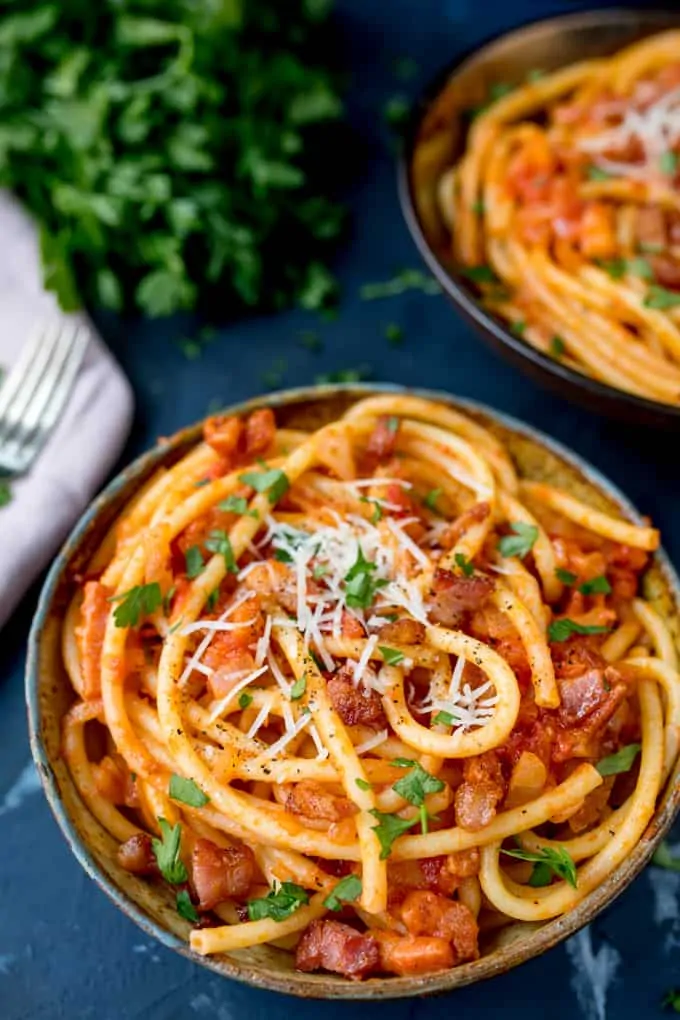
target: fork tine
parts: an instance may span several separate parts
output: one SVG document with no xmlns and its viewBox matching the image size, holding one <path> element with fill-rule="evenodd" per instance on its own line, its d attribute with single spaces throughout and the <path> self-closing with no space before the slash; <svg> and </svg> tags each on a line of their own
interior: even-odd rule
<svg viewBox="0 0 680 1020">
<path fill-rule="evenodd" d="M 6 442 L 30 405 L 35 393 L 44 377 L 48 375 L 50 364 L 59 340 L 59 334 L 55 324 L 51 324 L 40 331 L 38 343 L 32 346 L 32 359 L 20 375 L 16 375 L 16 385 L 13 393 L 9 395 L 4 408 L 0 405 L 0 442 Z"/>
<path fill-rule="evenodd" d="M 18 400 L 20 405 L 24 403 L 26 397 L 39 377 L 51 353 L 56 338 L 56 331 L 50 337 L 50 330 L 43 325 L 35 330 L 31 340 L 22 351 L 0 392 L 0 422 L 5 422 L 10 411 L 16 409 Z"/>
<path fill-rule="evenodd" d="M 17 472 L 24 471 L 33 460 L 48 437 L 67 401 L 91 336 L 89 330 L 78 324 L 58 333 L 57 343 L 54 356 L 51 361 L 49 373 L 44 378 L 23 418 L 19 423 L 13 440 L 0 451 L 4 455 L 9 455 L 15 463 Z"/>
</svg>

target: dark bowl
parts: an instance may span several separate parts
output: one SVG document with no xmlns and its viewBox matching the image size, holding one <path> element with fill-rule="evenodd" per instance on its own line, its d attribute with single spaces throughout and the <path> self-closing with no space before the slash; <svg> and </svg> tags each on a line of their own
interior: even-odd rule
<svg viewBox="0 0 680 1020">
<path fill-rule="evenodd" d="M 677 762 L 642 839 L 620 866 L 570 913 L 543 924 L 513 923 L 489 936 L 484 957 L 440 973 L 415 977 L 377 978 L 355 983 L 331 974 L 306 974 L 294 970 L 291 955 L 271 946 L 259 946 L 209 958 L 194 954 L 187 943 L 190 925 L 179 917 L 172 892 L 165 884 L 145 880 L 122 869 L 116 859 L 117 844 L 82 802 L 60 751 L 61 720 L 75 697 L 62 662 L 60 637 L 64 616 L 76 587 L 78 578 L 121 509 L 159 468 L 171 466 L 200 440 L 202 424 L 197 424 L 164 441 L 124 470 L 89 507 L 62 548 L 45 581 L 31 630 L 26 677 L 26 692 L 31 748 L 50 807 L 74 855 L 99 888 L 147 934 L 187 958 L 219 974 L 253 986 L 309 998 L 384 999 L 426 995 L 446 991 L 498 975 L 541 954 L 588 923 L 636 878 L 673 822 L 680 806 L 679 768 Z M 438 393 L 387 386 L 353 385 L 312 387 L 273 394 L 228 408 L 228 413 L 245 414 L 261 406 L 275 407 L 279 423 L 292 427 L 318 427 L 373 392 L 409 392 L 459 408 L 492 430 L 507 445 L 521 476 L 561 485 L 598 508 L 640 523 L 640 517 L 623 495 L 594 469 L 545 435 L 483 406 Z M 668 622 L 677 644 L 680 631 L 680 583 L 663 551 L 658 551 L 644 578 L 645 595 Z"/>
<path fill-rule="evenodd" d="M 638 424 L 674 430 L 680 429 L 680 408 L 630 394 L 577 371 L 543 353 L 509 331 L 505 324 L 481 305 L 473 286 L 458 272 L 447 249 L 448 232 L 439 215 L 434 189 L 441 173 L 463 154 L 466 135 L 465 110 L 484 101 L 492 84 L 502 82 L 512 84 L 524 83 L 527 73 L 537 68 L 548 72 L 577 61 L 611 55 L 623 47 L 656 32 L 680 25 L 680 11 L 610 9 L 560 16 L 527 25 L 496 38 L 441 70 L 426 88 L 416 104 L 407 131 L 398 170 L 400 203 L 409 229 L 422 257 L 442 288 L 488 344 L 541 385 L 601 415 Z M 418 159 L 416 148 L 425 131 L 431 143 Z"/>
</svg>

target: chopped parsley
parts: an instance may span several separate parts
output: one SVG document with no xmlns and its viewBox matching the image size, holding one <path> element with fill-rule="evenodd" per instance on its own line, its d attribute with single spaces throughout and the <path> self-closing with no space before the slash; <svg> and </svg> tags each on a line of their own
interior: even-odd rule
<svg viewBox="0 0 680 1020">
<path fill-rule="evenodd" d="M 405 123 L 408 118 L 410 107 L 408 100 L 403 95 L 396 95 L 389 98 L 385 104 L 383 111 L 383 115 L 386 122 L 393 128 L 401 128 Z"/>
<path fill-rule="evenodd" d="M 428 492 L 423 499 L 423 503 L 427 508 L 436 513 L 439 512 L 436 504 L 443 491 L 441 488 L 436 488 Z"/>
<path fill-rule="evenodd" d="M 403 327 L 395 323 L 389 323 L 384 328 L 384 335 L 386 339 L 391 346 L 399 346 L 403 342 L 404 334 Z"/>
<path fill-rule="evenodd" d="M 433 721 L 435 724 L 453 726 L 458 721 L 458 717 L 446 711 L 440 710 L 434 717 Z"/>
<path fill-rule="evenodd" d="M 249 510 L 246 497 L 231 495 L 224 500 L 220 501 L 217 505 L 218 509 L 223 511 L 240 515 L 246 515 L 255 519 L 259 519 L 259 514 L 257 510 Z"/>
<path fill-rule="evenodd" d="M 191 900 L 189 893 L 186 889 L 178 891 L 176 898 L 176 906 L 178 914 L 186 920 L 192 923 L 197 923 L 199 920 L 199 915 Z"/>
<path fill-rule="evenodd" d="M 382 299 L 398 296 L 410 290 L 415 290 L 430 295 L 439 294 L 441 289 L 437 281 L 420 270 L 407 268 L 402 270 L 390 279 L 386 281 L 364 284 L 360 290 L 360 298 L 367 301 Z"/>
<path fill-rule="evenodd" d="M 513 534 L 500 538 L 497 547 L 503 557 L 517 557 L 524 558 L 532 549 L 539 535 L 538 527 L 521 521 L 510 522 L 510 528 Z"/>
<path fill-rule="evenodd" d="M 353 902 L 361 895 L 362 889 L 362 880 L 358 875 L 350 874 L 340 880 L 323 902 L 323 905 L 334 912 L 341 910 L 343 902 Z"/>
<path fill-rule="evenodd" d="M 478 199 L 472 203 L 471 207 L 471 211 L 478 215 L 483 215 L 485 211 L 485 204 L 483 199 Z"/>
<path fill-rule="evenodd" d="M 379 501 L 375 498 L 364 496 L 360 496 L 360 502 L 373 505 L 373 511 L 370 519 L 370 523 L 375 525 L 383 518 L 383 510 Z"/>
<path fill-rule="evenodd" d="M 279 501 L 288 490 L 290 485 L 289 479 L 283 470 L 276 468 L 267 470 L 265 464 L 265 470 L 258 472 L 248 472 L 239 476 L 239 480 L 260 493 L 267 493 L 270 504 L 274 504 Z"/>
<path fill-rule="evenodd" d="M 253 699 L 252 695 L 244 691 L 240 695 L 238 701 L 239 708 L 243 710 L 247 709 L 252 703 Z"/>
<path fill-rule="evenodd" d="M 661 1002 L 661 1006 L 664 1010 L 669 1008 L 678 1013 L 680 1013 L 680 991 L 671 988 L 664 996 Z"/>
<path fill-rule="evenodd" d="M 652 856 L 652 863 L 657 866 L 665 869 L 680 872 L 680 857 L 674 857 L 667 842 L 662 840 Z"/>
<path fill-rule="evenodd" d="M 290 694 L 290 700 L 294 701 L 302 698 L 306 690 L 307 684 L 307 679 L 305 674 L 304 674 L 296 680 L 292 686 Z"/>
<path fill-rule="evenodd" d="M 335 383 L 344 384 L 359 382 L 369 379 L 372 374 L 372 369 L 367 365 L 361 365 L 354 368 L 348 368 L 319 374 L 315 376 L 315 382 L 320 385 L 335 384 Z"/>
<path fill-rule="evenodd" d="M 373 788 L 371 783 L 361 778 L 356 778 L 355 783 L 359 789 L 366 791 L 370 790 Z"/>
<path fill-rule="evenodd" d="M 606 577 L 602 575 L 597 576 L 584 582 L 578 587 L 578 591 L 584 595 L 605 594 L 610 594 L 612 589 Z"/>
<path fill-rule="evenodd" d="M 674 151 L 665 151 L 659 159 L 659 169 L 662 174 L 669 177 L 674 177 L 676 174 L 678 169 L 679 157 Z"/>
<path fill-rule="evenodd" d="M 11 489 L 8 481 L 4 479 L 0 479 L 0 507 L 4 506 L 11 502 L 13 497 Z"/>
<path fill-rule="evenodd" d="M 479 284 L 487 283 L 492 284 L 499 283 L 498 278 L 492 268 L 487 265 L 480 265 L 462 268 L 460 271 L 461 275 L 469 279 L 473 282 Z"/>
<path fill-rule="evenodd" d="M 590 165 L 587 170 L 587 176 L 589 180 L 602 182 L 612 179 L 613 175 L 606 171 L 595 165 Z"/>
<path fill-rule="evenodd" d="M 137 627 L 142 616 L 149 616 L 161 607 L 163 603 L 163 598 L 159 582 L 151 582 L 153 583 L 136 586 L 124 593 L 109 597 L 108 602 L 119 603 L 114 611 L 114 621 L 116 627 Z"/>
<path fill-rule="evenodd" d="M 622 748 L 617 752 L 602 759 L 596 764 L 597 771 L 604 777 L 618 774 L 629 771 L 641 749 L 641 745 L 637 743 L 633 743 Z"/>
<path fill-rule="evenodd" d="M 661 286 L 653 285 L 649 289 L 643 301 L 644 306 L 652 309 L 665 310 L 680 305 L 680 293 L 669 290 Z"/>
<path fill-rule="evenodd" d="M 564 642 L 569 639 L 572 635 L 577 634 L 585 635 L 605 633 L 609 632 L 610 628 L 606 626 L 596 625 L 583 625 L 565 617 L 551 622 L 548 628 L 548 633 L 549 641 L 556 643 Z"/>
<path fill-rule="evenodd" d="M 518 336 L 522 336 L 526 329 L 527 323 L 523 320 L 517 320 L 510 323 L 510 329 L 513 334 Z"/>
<path fill-rule="evenodd" d="M 185 555 L 185 568 L 186 576 L 190 579 L 196 578 L 204 570 L 204 559 L 200 547 L 195 545 L 186 550 Z"/>
<path fill-rule="evenodd" d="M 614 279 L 621 279 L 627 274 L 634 275 L 651 281 L 654 277 L 654 275 L 652 267 L 648 260 L 642 257 L 629 258 L 599 259 L 596 260 L 597 265 L 610 275 Z"/>
<path fill-rule="evenodd" d="M 219 599 L 219 589 L 215 588 L 209 595 L 206 601 L 206 608 L 208 612 L 212 612 L 214 609 Z"/>
<path fill-rule="evenodd" d="M 278 922 L 283 921 L 309 902 L 309 896 L 305 889 L 293 882 L 283 882 L 270 891 L 266 897 L 248 901 L 247 907 L 249 920 L 256 921 L 268 918 Z"/>
<path fill-rule="evenodd" d="M 566 353 L 566 346 L 563 340 L 560 336 L 556 335 L 550 339 L 549 351 L 550 355 L 556 358 L 560 358 Z"/>
<path fill-rule="evenodd" d="M 173 773 L 170 778 L 168 793 L 172 799 L 186 804 L 191 807 L 198 808 L 205 806 L 209 801 L 208 797 L 192 779 L 188 779 Z"/>
<path fill-rule="evenodd" d="M 381 847 L 380 859 L 384 861 L 390 854 L 394 840 L 402 835 L 420 821 L 419 816 L 411 819 L 402 819 L 398 815 L 381 812 L 377 809 L 372 809 L 369 813 L 378 821 L 378 825 L 373 827 Z"/>
<path fill-rule="evenodd" d="M 216 529 L 211 531 L 205 543 L 206 547 L 209 551 L 223 556 L 225 563 L 227 572 L 235 574 L 239 573 L 230 539 L 224 530 Z"/>
<path fill-rule="evenodd" d="M 378 649 L 382 656 L 385 663 L 390 666 L 396 666 L 403 662 L 405 657 L 403 653 L 397 649 L 392 648 L 385 646 L 378 646 Z"/>
<path fill-rule="evenodd" d="M 161 832 L 161 838 L 152 837 L 152 848 L 159 869 L 165 880 L 172 884 L 182 884 L 188 880 L 188 873 L 179 855 L 181 836 L 181 827 L 179 823 L 171 827 L 165 818 L 159 816 L 158 821 Z"/>
<path fill-rule="evenodd" d="M 555 571 L 556 577 L 563 583 L 569 586 L 573 585 L 577 579 L 577 575 L 562 568 L 557 568 Z"/>
<path fill-rule="evenodd" d="M 549 884 L 553 874 L 563 879 L 573 888 L 577 888 L 577 873 L 575 863 L 568 851 L 562 847 L 545 847 L 536 852 L 532 852 L 521 849 L 510 850 L 502 849 L 502 853 L 524 861 L 532 862 L 535 866 L 529 881 L 529 885 L 536 887 Z"/>
<path fill-rule="evenodd" d="M 454 557 L 455 563 L 461 570 L 465 577 L 471 577 L 474 573 L 474 565 L 463 553 L 456 553 Z"/>
<path fill-rule="evenodd" d="M 323 343 L 318 334 L 312 330 L 304 330 L 299 335 L 299 339 L 300 345 L 310 352 L 320 352 L 323 348 Z"/>
</svg>

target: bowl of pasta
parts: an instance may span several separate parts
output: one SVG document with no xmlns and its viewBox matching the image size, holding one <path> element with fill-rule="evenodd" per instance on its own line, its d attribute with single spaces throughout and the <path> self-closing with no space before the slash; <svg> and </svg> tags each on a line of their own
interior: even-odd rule
<svg viewBox="0 0 680 1020">
<path fill-rule="evenodd" d="M 128 916 L 167 946 L 227 977 L 301 997 L 388 998 L 439 992 L 493 976 L 543 952 L 588 922 L 639 873 L 672 821 L 679 804 L 678 580 L 659 546 L 659 534 L 608 482 L 557 444 L 510 418 L 442 394 L 366 385 L 289 391 L 241 404 L 163 442 L 115 480 L 81 519 L 46 579 L 30 637 L 27 691 L 31 744 L 49 803 L 72 850 L 87 872 Z"/>
<path fill-rule="evenodd" d="M 613 10 L 566 15 L 535 23 L 499 37 L 437 76 L 416 107 L 400 167 L 400 194 L 407 223 L 425 261 L 451 299 L 493 347 L 541 383 L 599 413 L 644 424 L 677 428 L 680 418 L 680 16 L 668 12 Z"/>
</svg>

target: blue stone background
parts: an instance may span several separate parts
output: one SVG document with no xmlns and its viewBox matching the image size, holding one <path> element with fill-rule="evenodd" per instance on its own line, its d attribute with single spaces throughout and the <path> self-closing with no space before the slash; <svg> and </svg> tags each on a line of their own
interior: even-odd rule
<svg viewBox="0 0 680 1020">
<path fill-rule="evenodd" d="M 489 353 L 441 296 L 408 295 L 386 302 L 361 302 L 360 284 L 388 278 L 396 269 L 420 264 L 397 207 L 393 153 L 380 115 L 386 99 L 398 92 L 415 92 L 443 63 L 493 34 L 535 18 L 590 6 L 586 3 L 531 0 L 337 0 L 338 26 L 352 71 L 349 113 L 358 136 L 360 171 L 348 197 L 354 218 L 353 236 L 336 261 L 344 295 L 338 320 L 326 323 L 302 311 L 251 320 L 224 329 L 199 360 L 188 361 L 174 342 L 184 330 L 180 323 L 108 323 L 103 331 L 136 388 L 138 416 L 124 460 L 216 406 L 260 393 L 275 368 L 283 386 L 310 383 L 320 373 L 360 365 L 369 366 L 373 378 L 436 388 L 478 399 L 529 422 L 559 438 L 608 475 L 661 527 L 670 556 L 678 562 L 680 484 L 671 439 L 599 420 L 542 391 Z M 71 856 L 39 791 L 30 762 L 23 701 L 23 671 L 27 631 L 37 592 L 33 590 L 3 632 L 0 674 L 0 1020 L 230 1020 L 242 1017 L 311 1020 L 322 1010 L 327 1020 L 369 1020 L 375 1005 L 305 1002 L 251 990 L 212 975 L 150 941 L 97 890 Z M 381 1005 L 394 1020 L 439 1020 L 454 1015 L 555 1020 L 624 1020 L 661 1016 L 660 998 L 680 979 L 680 875 L 650 868 L 591 927 L 545 956 L 490 982 L 440 998 Z M 420 72 L 405 88 L 393 75 L 393 59 L 413 56 Z M 324 352 L 310 353 L 299 344 L 299 331 L 317 327 L 324 341 Z M 401 348 L 389 347 L 382 332 L 388 322 L 400 322 L 406 335 Z"/>
</svg>

